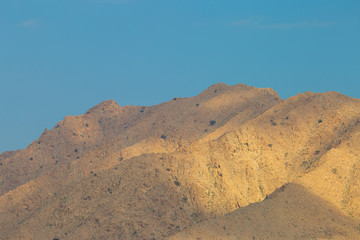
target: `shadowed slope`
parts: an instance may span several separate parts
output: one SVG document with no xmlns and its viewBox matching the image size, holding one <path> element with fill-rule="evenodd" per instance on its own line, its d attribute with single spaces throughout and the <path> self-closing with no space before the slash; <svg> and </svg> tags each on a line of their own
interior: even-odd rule
<svg viewBox="0 0 360 240">
<path fill-rule="evenodd" d="M 289 184 L 279 189 L 262 202 L 253 204 L 221 217 L 200 223 L 193 227 L 168 238 L 169 239 L 234 239 L 360 239 L 360 231 L 358 223 L 352 219 L 345 216 L 333 206 L 320 198 L 312 194 L 302 186 L 297 184 Z"/>
<path fill-rule="evenodd" d="M 62 176 L 61 171 L 46 175 L 17 188 L 0 197 L 0 226 L 0 239 L 51 239 L 55 238 L 66 239 L 105 239 L 158 239 L 172 234 L 192 224 L 192 220 L 190 216 L 192 212 L 191 206 L 185 202 L 177 186 L 165 169 L 161 168 L 160 160 L 161 156 L 155 155 L 147 155 L 147 157 L 140 157 L 125 161 L 110 169 L 99 172 L 95 172 L 77 181 L 73 176 Z"/>
</svg>

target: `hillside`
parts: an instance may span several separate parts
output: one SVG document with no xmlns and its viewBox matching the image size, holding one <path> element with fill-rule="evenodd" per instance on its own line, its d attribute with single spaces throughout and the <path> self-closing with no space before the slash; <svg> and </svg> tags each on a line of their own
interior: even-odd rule
<svg viewBox="0 0 360 240">
<path fill-rule="evenodd" d="M 237 210 L 227 215 L 212 219 L 197 225 L 185 231 L 179 233 L 168 239 L 359 239 L 358 226 L 354 220 L 338 211 L 335 207 L 316 196 L 300 185 L 291 183 L 280 188 L 263 201 L 251 204 L 246 207 Z"/>
<path fill-rule="evenodd" d="M 303 93 L 282 101 L 273 89 L 260 89 L 241 84 L 232 86 L 220 83 L 212 86 L 197 96 L 189 98 L 174 98 L 168 102 L 153 106 L 120 106 L 112 100 L 103 102 L 79 116 L 69 116 L 45 132 L 25 149 L 14 152 L 6 152 L 0 155 L 0 239 L 163 239 L 169 237 L 176 239 L 297 239 L 322 238 L 359 239 L 360 207 L 359 157 L 360 147 L 357 140 L 360 133 L 360 101 L 334 92 L 322 93 Z"/>
</svg>

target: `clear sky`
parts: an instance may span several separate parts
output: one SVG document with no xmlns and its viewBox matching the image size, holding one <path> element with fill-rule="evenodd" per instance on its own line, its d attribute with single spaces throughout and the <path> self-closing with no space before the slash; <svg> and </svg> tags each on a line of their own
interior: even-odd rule
<svg viewBox="0 0 360 240">
<path fill-rule="evenodd" d="M 246 1 L 236 0 L 218 1 L 212 0 L 0 0 L 0 152 L 24 148 L 33 140 L 39 137 L 46 127 L 50 129 L 67 115 L 78 115 L 104 100 L 113 99 L 121 105 L 152 105 L 178 97 L 194 96 L 212 84 L 222 82 L 232 85 L 242 83 L 257 87 L 272 87 L 284 99 L 305 91 L 320 92 L 334 90 L 353 97 L 360 98 L 360 0 L 250 0 Z"/>
</svg>

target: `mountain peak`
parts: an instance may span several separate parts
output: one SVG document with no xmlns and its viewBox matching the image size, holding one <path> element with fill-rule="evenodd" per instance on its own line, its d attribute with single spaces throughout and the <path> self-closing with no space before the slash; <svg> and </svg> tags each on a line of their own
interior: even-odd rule
<svg viewBox="0 0 360 240">
<path fill-rule="evenodd" d="M 117 102 L 111 99 L 110 100 L 106 100 L 91 108 L 85 113 L 88 114 L 89 114 L 97 112 L 112 112 L 120 109 L 121 107 Z"/>
</svg>

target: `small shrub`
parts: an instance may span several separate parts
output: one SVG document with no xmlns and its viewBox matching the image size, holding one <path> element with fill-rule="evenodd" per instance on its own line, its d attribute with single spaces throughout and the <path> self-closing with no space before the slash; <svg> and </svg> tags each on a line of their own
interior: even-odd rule
<svg viewBox="0 0 360 240">
<path fill-rule="evenodd" d="M 194 212 L 195 213 L 191 213 L 190 218 L 195 222 L 199 222 L 200 220 L 200 218 L 198 214 Z"/>
<path fill-rule="evenodd" d="M 85 125 L 85 127 L 88 127 L 89 126 L 87 122 Z"/>
<path fill-rule="evenodd" d="M 269 144 L 267 145 L 271 148 L 273 145 L 274 144 Z"/>
<path fill-rule="evenodd" d="M 210 120 L 209 123 L 211 126 L 212 126 L 216 124 L 216 121 L 214 120 Z"/>
<path fill-rule="evenodd" d="M 259 189 L 261 193 L 262 195 L 263 193 L 263 189 L 261 185 L 259 185 Z"/>
<path fill-rule="evenodd" d="M 303 161 L 301 165 L 306 169 L 304 170 L 307 170 L 311 168 L 312 164 L 312 162 L 310 161 Z"/>
<path fill-rule="evenodd" d="M 180 186 L 180 182 L 176 180 L 175 179 L 174 183 L 176 186 Z"/>
<path fill-rule="evenodd" d="M 161 138 L 164 140 L 166 140 L 167 137 L 165 135 L 161 135 Z"/>
<path fill-rule="evenodd" d="M 290 118 L 287 116 L 284 118 L 287 120 Z"/>
<path fill-rule="evenodd" d="M 314 154 L 315 155 L 319 154 L 320 152 L 320 150 L 316 150 Z"/>
<path fill-rule="evenodd" d="M 332 171 L 335 175 L 337 173 L 337 169 L 335 168 L 333 168 Z"/>
<path fill-rule="evenodd" d="M 141 111 L 140 109 L 140 113 L 143 113 L 144 112 L 143 108 Z"/>
<path fill-rule="evenodd" d="M 30 157 L 29 160 L 33 160 L 33 157 Z"/>
<path fill-rule="evenodd" d="M 74 152 L 77 153 L 78 151 L 78 149 L 74 149 Z"/>
<path fill-rule="evenodd" d="M 199 103 L 197 103 L 196 106 L 199 106 Z"/>
<path fill-rule="evenodd" d="M 275 121 L 271 120 L 270 119 L 271 125 L 276 126 L 277 124 Z"/>
<path fill-rule="evenodd" d="M 187 200 L 187 197 L 183 197 L 182 201 L 183 199 L 183 203 L 184 201 L 186 204 Z"/>
<path fill-rule="evenodd" d="M 42 143 L 40 142 L 42 141 L 38 141 L 38 144 Z"/>
<path fill-rule="evenodd" d="M 171 169 L 170 168 L 166 168 L 166 171 L 170 171 Z"/>
<path fill-rule="evenodd" d="M 320 119 L 319 118 L 318 123 L 322 123 L 322 119 Z"/>
</svg>

